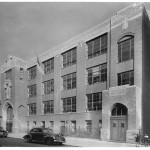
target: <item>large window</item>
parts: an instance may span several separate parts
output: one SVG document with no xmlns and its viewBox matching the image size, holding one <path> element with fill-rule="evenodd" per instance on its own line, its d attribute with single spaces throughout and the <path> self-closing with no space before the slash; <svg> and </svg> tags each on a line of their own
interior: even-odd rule
<svg viewBox="0 0 150 150">
<path fill-rule="evenodd" d="M 12 69 L 10 69 L 6 71 L 5 74 L 5 79 L 8 80 L 8 79 L 11 80 L 12 78 Z"/>
<path fill-rule="evenodd" d="M 36 95 L 36 84 L 29 86 L 28 87 L 28 98 L 35 97 Z"/>
<path fill-rule="evenodd" d="M 97 111 L 102 110 L 102 93 L 93 93 L 91 94 L 87 94 L 87 110 L 90 111 Z"/>
<path fill-rule="evenodd" d="M 28 79 L 30 80 L 36 78 L 36 66 L 34 66 L 28 69 Z"/>
<path fill-rule="evenodd" d="M 89 85 L 93 84 L 107 81 L 107 64 L 103 64 L 95 67 L 89 68 L 87 70 L 88 78 L 87 76 L 87 81 Z"/>
<path fill-rule="evenodd" d="M 128 37 L 124 37 L 118 44 L 118 60 L 119 62 L 123 62 L 134 58 L 134 37 L 132 36 L 126 36 Z"/>
<path fill-rule="evenodd" d="M 49 94 L 54 92 L 54 80 L 52 80 L 54 79 L 43 82 L 44 88 L 44 92 L 45 96 L 47 94 Z"/>
<path fill-rule="evenodd" d="M 121 85 L 129 84 L 130 85 L 134 85 L 134 71 L 130 71 L 126 72 L 120 73 L 118 75 L 118 83 L 119 87 Z"/>
<path fill-rule="evenodd" d="M 98 37 L 87 42 L 88 50 L 88 58 L 92 58 L 102 54 L 107 53 L 107 34 L 105 34 L 103 35 Z"/>
<path fill-rule="evenodd" d="M 70 66 L 76 64 L 76 47 L 62 54 L 63 60 L 63 66 L 64 68 L 68 66 Z"/>
<path fill-rule="evenodd" d="M 44 114 L 50 114 L 54 112 L 54 101 L 52 100 L 48 101 L 43 102 L 44 106 Z"/>
<path fill-rule="evenodd" d="M 36 103 L 31 103 L 33 104 L 29 104 L 28 107 L 29 115 L 36 115 Z"/>
<path fill-rule="evenodd" d="M 44 72 L 45 74 L 49 74 L 50 72 L 54 71 L 54 58 L 47 60 L 43 62 Z"/>
<path fill-rule="evenodd" d="M 76 97 L 67 97 L 69 98 L 64 98 L 62 99 L 63 103 L 63 112 L 76 112 Z"/>
<path fill-rule="evenodd" d="M 76 73 L 71 73 L 73 74 L 69 74 L 62 77 L 63 83 L 63 90 L 67 90 L 76 88 Z"/>
</svg>

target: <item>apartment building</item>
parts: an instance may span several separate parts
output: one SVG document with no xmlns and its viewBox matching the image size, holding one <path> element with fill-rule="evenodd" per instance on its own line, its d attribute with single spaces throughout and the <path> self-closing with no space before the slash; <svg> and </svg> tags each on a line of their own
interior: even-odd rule
<svg viewBox="0 0 150 150">
<path fill-rule="evenodd" d="M 116 13 L 116 15 L 106 21 L 70 40 L 36 57 L 28 61 L 26 61 L 11 55 L 1 68 L 1 104 L 2 126 L 10 132 L 24 132 L 29 130 L 35 126 L 42 126 L 51 128 L 54 132 L 63 132 L 63 134 L 79 137 L 97 138 L 103 140 L 134 142 L 134 138 L 137 133 L 146 133 L 150 135 L 150 119 L 149 115 L 150 111 L 150 96 L 149 91 L 150 87 L 149 80 L 150 71 L 149 60 L 149 43 L 150 33 L 149 12 L 141 2 L 130 6 Z"/>
</svg>

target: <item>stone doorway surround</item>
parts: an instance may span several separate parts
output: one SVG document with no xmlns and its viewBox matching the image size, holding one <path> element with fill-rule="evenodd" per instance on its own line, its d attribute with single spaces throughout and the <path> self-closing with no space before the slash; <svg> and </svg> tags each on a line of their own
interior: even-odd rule
<svg viewBox="0 0 150 150">
<path fill-rule="evenodd" d="M 107 90 L 103 91 L 103 95 L 102 110 L 102 140 L 106 141 L 110 141 L 110 124 L 111 110 L 113 105 L 117 103 L 120 103 L 126 106 L 128 110 L 128 120 L 127 124 L 128 128 L 126 131 L 126 142 L 133 143 L 134 143 L 135 139 L 135 135 L 140 131 L 138 130 L 142 128 L 141 125 L 141 89 L 134 85 L 133 86 L 125 85 L 123 86 L 118 86 L 109 88 L 109 90 Z"/>
</svg>

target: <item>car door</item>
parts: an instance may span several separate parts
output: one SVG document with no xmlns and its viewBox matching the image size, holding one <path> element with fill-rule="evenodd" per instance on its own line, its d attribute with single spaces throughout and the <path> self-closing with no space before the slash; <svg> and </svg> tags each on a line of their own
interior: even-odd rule
<svg viewBox="0 0 150 150">
<path fill-rule="evenodd" d="M 36 135 L 37 141 L 43 141 L 43 135 L 44 137 L 43 132 L 43 131 L 40 127 L 39 129 L 37 129 Z"/>
<path fill-rule="evenodd" d="M 37 140 L 36 133 L 37 135 L 37 128 L 32 129 L 30 132 L 31 137 L 32 135 L 32 140 Z"/>
</svg>

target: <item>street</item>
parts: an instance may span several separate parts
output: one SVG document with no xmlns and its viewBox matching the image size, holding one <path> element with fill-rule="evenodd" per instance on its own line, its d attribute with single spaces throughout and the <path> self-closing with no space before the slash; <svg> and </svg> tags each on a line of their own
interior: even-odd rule
<svg viewBox="0 0 150 150">
<path fill-rule="evenodd" d="M 63 144 L 64 145 L 55 145 L 57 144 L 53 145 L 47 145 L 42 143 L 36 142 L 28 143 L 23 139 L 9 137 L 5 138 L 0 137 L 0 147 L 75 147 L 75 146 Z"/>
</svg>

